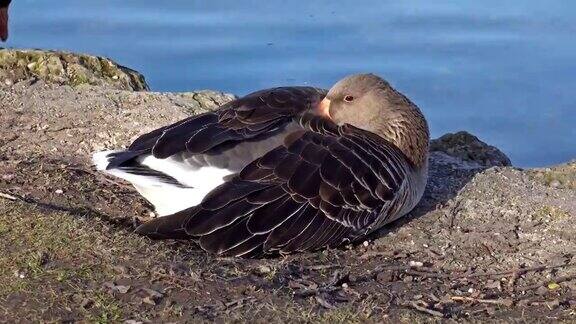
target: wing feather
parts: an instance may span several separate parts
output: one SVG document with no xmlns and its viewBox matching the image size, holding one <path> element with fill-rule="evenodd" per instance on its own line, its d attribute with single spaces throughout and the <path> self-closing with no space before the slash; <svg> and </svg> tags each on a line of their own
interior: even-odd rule
<svg viewBox="0 0 576 324">
<path fill-rule="evenodd" d="M 399 164 L 404 157 L 399 150 L 389 143 L 366 132 L 349 125 L 339 126 L 319 117 L 304 114 L 298 122 L 306 129 L 289 134 L 282 145 L 270 151 L 246 166 L 240 173 L 210 193 L 199 206 L 187 211 L 188 217 L 177 216 L 181 224 L 172 226 L 185 229 L 186 234 L 199 240 L 201 247 L 220 255 L 252 256 L 275 252 L 287 253 L 298 251 L 314 250 L 328 246 L 336 246 L 346 241 L 351 241 L 364 234 L 377 224 L 382 211 L 398 211 L 397 198 L 406 198 L 399 191 L 407 177 L 407 169 L 390 164 Z M 143 225 L 137 230 L 143 234 L 151 231 L 158 236 L 165 227 L 153 225 L 160 219 Z M 266 118 L 245 108 L 239 110 L 242 118 L 252 118 L 257 115 L 259 120 Z M 285 100 L 284 94 L 271 104 L 280 104 Z M 236 123 L 240 119 L 227 116 Z"/>
</svg>

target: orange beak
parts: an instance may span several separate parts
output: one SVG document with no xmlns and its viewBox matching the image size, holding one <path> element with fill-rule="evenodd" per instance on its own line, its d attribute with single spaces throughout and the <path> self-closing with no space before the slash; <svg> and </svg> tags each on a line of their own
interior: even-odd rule
<svg viewBox="0 0 576 324">
<path fill-rule="evenodd" d="M 329 113 L 330 104 L 330 100 L 326 98 L 324 98 L 316 107 L 316 111 L 318 115 L 331 119 L 330 112 Z"/>
</svg>

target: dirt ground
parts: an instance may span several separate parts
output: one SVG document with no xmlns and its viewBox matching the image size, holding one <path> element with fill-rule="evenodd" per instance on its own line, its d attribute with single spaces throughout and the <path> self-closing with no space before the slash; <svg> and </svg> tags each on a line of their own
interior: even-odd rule
<svg viewBox="0 0 576 324">
<path fill-rule="evenodd" d="M 430 182 L 424 199 L 412 214 L 385 229 L 364 243 L 337 249 L 258 260 L 214 258 L 188 242 L 150 240 L 132 233 L 134 225 L 151 217 L 151 208 L 127 184 L 95 172 L 89 161 L 91 151 L 128 145 L 135 136 L 226 101 L 232 97 L 210 92 L 177 94 L 123 91 L 84 85 L 74 87 L 27 80 L 0 86 L 0 300 L 0 322 L 211 322 L 407 322 L 467 321 L 528 322 L 576 321 L 576 162 L 548 169 L 523 170 L 512 167 L 485 167 L 470 159 L 438 152 L 432 153 Z"/>
</svg>

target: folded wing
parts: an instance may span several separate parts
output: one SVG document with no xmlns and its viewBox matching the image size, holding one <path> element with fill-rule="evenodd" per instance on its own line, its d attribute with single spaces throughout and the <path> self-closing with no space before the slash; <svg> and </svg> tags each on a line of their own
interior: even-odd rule
<svg viewBox="0 0 576 324">
<path fill-rule="evenodd" d="M 155 238 L 194 238 L 206 250 L 220 255 L 251 257 L 265 253 L 313 250 L 328 246 L 335 246 L 369 232 L 374 225 L 382 223 L 383 219 L 402 208 L 405 184 L 410 165 L 404 155 L 394 146 L 380 137 L 349 125 L 338 126 L 320 117 L 305 113 L 298 121 L 303 128 L 286 137 L 284 143 L 249 164 L 238 174 L 209 193 L 199 205 L 149 222 L 140 226 L 137 231 Z"/>
</svg>

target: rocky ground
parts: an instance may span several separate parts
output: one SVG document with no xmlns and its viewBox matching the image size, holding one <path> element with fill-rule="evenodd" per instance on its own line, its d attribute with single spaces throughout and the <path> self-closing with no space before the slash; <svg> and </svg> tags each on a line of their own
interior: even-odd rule
<svg viewBox="0 0 576 324">
<path fill-rule="evenodd" d="M 144 92 L 148 88 L 140 74 L 102 58 L 45 52 L 0 51 L 0 252 L 0 322 L 58 321 L 136 322 L 258 321 L 263 322 L 425 322 L 462 320 L 519 322 L 576 321 L 576 162 L 550 168 L 523 170 L 512 166 L 504 154 L 467 133 L 449 134 L 433 142 L 430 182 L 424 199 L 412 213 L 362 244 L 342 248 L 270 259 L 250 260 L 214 258 L 187 242 L 150 240 L 133 233 L 134 224 L 151 218 L 151 208 L 127 184 L 95 172 L 88 158 L 92 151 L 126 145 L 138 135 L 188 115 L 210 109 L 233 97 L 215 92 L 165 93 Z M 87 77 L 73 76 L 81 69 Z"/>
</svg>

